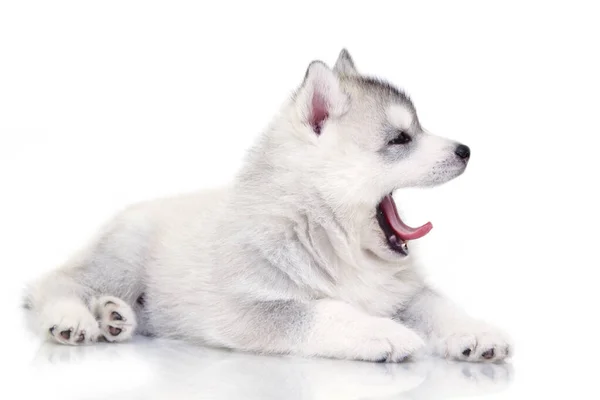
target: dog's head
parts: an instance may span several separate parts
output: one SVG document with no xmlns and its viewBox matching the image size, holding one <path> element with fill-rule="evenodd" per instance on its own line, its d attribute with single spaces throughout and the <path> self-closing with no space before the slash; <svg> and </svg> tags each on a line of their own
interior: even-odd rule
<svg viewBox="0 0 600 400">
<path fill-rule="evenodd" d="M 396 189 L 412 187 L 428 187 L 446 182 L 458 176 L 465 170 L 470 154 L 469 148 L 454 141 L 430 134 L 421 127 L 415 108 L 408 96 L 387 82 L 359 74 L 348 52 L 343 49 L 333 69 L 318 60 L 310 64 L 303 81 L 271 132 L 288 132 L 282 137 L 272 137 L 271 151 L 278 154 L 277 164 L 284 165 L 289 174 L 293 174 L 295 183 L 308 191 L 315 190 L 331 209 L 356 219 L 369 218 L 374 221 L 379 232 L 383 232 L 389 248 L 396 253 L 407 255 L 406 241 L 424 236 L 431 228 L 431 223 L 415 229 L 406 226 L 398 215 L 391 194 Z"/>
</svg>

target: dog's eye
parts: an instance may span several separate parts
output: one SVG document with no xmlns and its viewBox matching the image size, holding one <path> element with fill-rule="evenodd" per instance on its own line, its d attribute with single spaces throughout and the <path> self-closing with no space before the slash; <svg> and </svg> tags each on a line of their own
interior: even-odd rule
<svg viewBox="0 0 600 400">
<path fill-rule="evenodd" d="M 401 131 L 399 135 L 388 143 L 388 145 L 400 145 L 409 143 L 411 141 L 411 137 L 405 132 Z"/>
</svg>

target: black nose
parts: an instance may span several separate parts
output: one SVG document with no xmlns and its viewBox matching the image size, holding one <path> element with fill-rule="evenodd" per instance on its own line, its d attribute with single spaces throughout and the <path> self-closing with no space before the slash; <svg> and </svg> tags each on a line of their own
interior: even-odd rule
<svg viewBox="0 0 600 400">
<path fill-rule="evenodd" d="M 470 149 L 468 146 L 461 144 L 456 147 L 455 152 L 456 155 L 463 159 L 466 159 L 470 157 Z"/>
</svg>

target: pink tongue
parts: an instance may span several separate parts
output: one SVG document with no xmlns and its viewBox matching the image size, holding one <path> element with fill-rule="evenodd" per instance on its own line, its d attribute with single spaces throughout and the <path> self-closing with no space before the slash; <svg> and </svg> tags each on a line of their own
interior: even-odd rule
<svg viewBox="0 0 600 400">
<path fill-rule="evenodd" d="M 380 204 L 387 221 L 397 236 L 404 241 L 417 239 L 426 235 L 433 227 L 430 221 L 417 228 L 410 227 L 402 221 L 397 211 L 393 198 L 392 198 L 391 194 L 385 197 Z"/>
</svg>

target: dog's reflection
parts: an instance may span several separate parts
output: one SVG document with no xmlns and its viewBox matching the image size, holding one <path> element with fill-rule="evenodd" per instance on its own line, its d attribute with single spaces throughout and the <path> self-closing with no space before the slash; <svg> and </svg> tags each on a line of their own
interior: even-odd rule
<svg viewBox="0 0 600 400">
<path fill-rule="evenodd" d="M 291 357 L 270 357 L 192 346 L 177 342 L 140 338 L 128 344 L 100 344 L 92 346 L 73 347 L 43 344 L 35 359 L 37 365 L 58 364 L 87 369 L 101 380 L 103 375 L 97 369 L 99 365 L 106 367 L 114 366 L 121 374 L 126 373 L 127 367 L 138 368 L 143 365 L 147 373 L 142 384 L 136 384 L 134 389 L 130 385 L 116 384 L 111 395 L 111 400 L 120 399 L 262 399 L 415 399 L 444 398 L 492 393 L 505 389 L 511 383 L 512 369 L 510 364 L 482 364 L 456 363 L 438 359 L 428 359 L 398 364 L 381 364 L 321 359 L 307 359 Z"/>
</svg>

